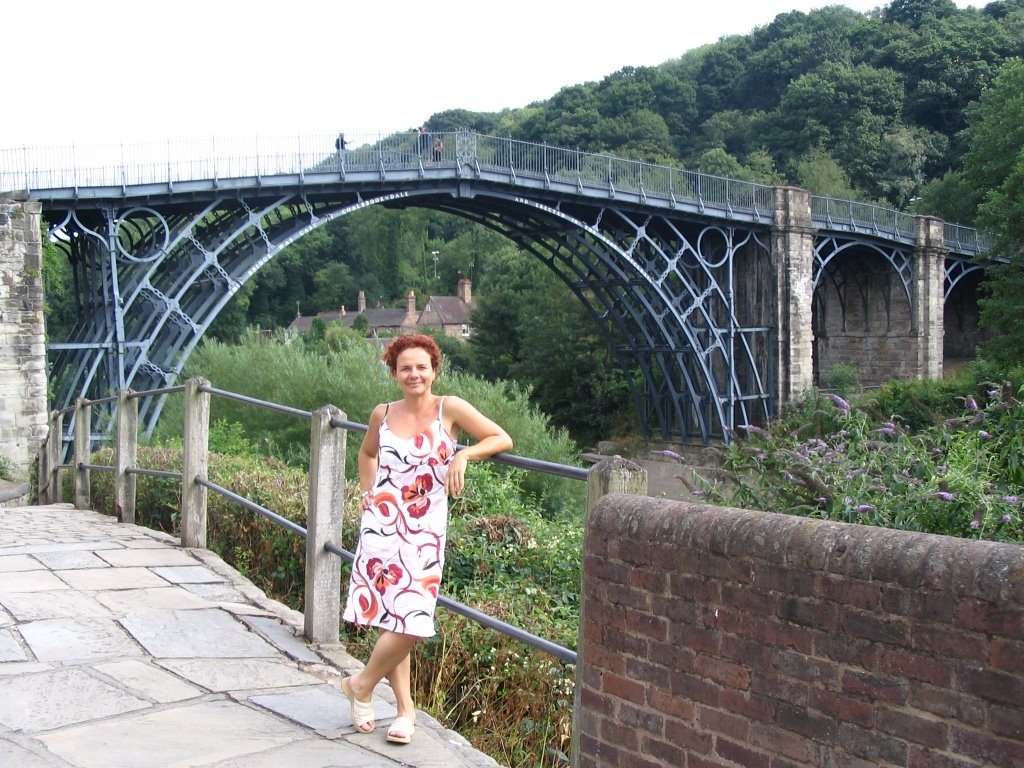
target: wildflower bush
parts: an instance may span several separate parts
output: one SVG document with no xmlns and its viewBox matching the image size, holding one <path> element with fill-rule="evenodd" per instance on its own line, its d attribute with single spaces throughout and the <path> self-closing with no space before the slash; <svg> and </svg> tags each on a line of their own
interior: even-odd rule
<svg viewBox="0 0 1024 768">
<path fill-rule="evenodd" d="M 943 409 L 955 402 L 958 413 L 923 431 L 912 431 L 898 415 L 878 418 L 878 399 L 857 407 L 838 395 L 813 395 L 798 412 L 767 430 L 749 426 L 740 429 L 737 438 L 724 453 L 723 463 L 733 482 L 704 489 L 715 503 L 812 517 L 948 535 L 1024 543 L 1024 408 L 1021 390 L 1009 381 L 998 384 L 988 383 L 980 400 L 972 394 L 950 395 Z M 942 409 L 927 407 L 929 414 L 939 413 Z"/>
</svg>

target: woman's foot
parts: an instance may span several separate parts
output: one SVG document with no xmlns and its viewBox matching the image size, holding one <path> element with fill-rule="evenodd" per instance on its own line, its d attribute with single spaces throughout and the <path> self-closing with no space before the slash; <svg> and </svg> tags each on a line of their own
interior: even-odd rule
<svg viewBox="0 0 1024 768">
<path fill-rule="evenodd" d="M 402 716 L 395 719 L 388 730 L 387 737 L 387 741 L 394 743 L 409 744 L 415 731 L 414 718 Z"/>
<path fill-rule="evenodd" d="M 357 699 L 350 683 L 350 678 L 343 677 L 340 686 L 342 691 L 349 701 L 352 724 L 362 733 L 369 733 L 373 731 L 375 726 L 375 718 L 372 701 L 363 702 Z"/>
</svg>

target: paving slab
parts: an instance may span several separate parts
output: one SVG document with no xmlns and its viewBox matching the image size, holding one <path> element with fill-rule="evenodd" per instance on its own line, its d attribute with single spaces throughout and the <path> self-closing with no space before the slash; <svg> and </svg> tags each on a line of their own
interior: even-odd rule
<svg viewBox="0 0 1024 768">
<path fill-rule="evenodd" d="M 15 632 L 9 629 L 0 629 L 0 662 L 21 661 L 29 660 L 29 656 L 26 650 L 21 645 L 15 635 Z"/>
<path fill-rule="evenodd" d="M 298 669 L 295 665 L 283 662 L 277 659 L 168 659 L 157 662 L 163 667 L 183 678 L 212 692 L 259 690 L 321 684 L 321 679 Z"/>
<path fill-rule="evenodd" d="M 51 570 L 58 570 L 88 568 L 99 568 L 108 567 L 109 563 L 97 556 L 93 551 L 79 550 L 61 552 L 39 552 L 32 557 Z M 121 550 L 112 550 L 116 552 Z"/>
<path fill-rule="evenodd" d="M 4 573 L 16 571 L 37 570 L 45 567 L 39 560 L 32 556 L 28 555 L 4 555 L 0 554 L 0 573 Z"/>
<path fill-rule="evenodd" d="M 160 609 L 164 610 L 210 608 L 214 606 L 211 602 L 177 586 L 166 584 L 161 587 L 153 587 L 138 589 L 126 589 L 95 592 L 95 601 L 115 613 L 120 614 L 147 609 Z"/>
<path fill-rule="evenodd" d="M 66 585 L 76 590 L 93 591 L 167 586 L 168 582 L 145 567 L 123 568 L 106 567 L 94 569 L 67 570 L 55 572 Z"/>
<path fill-rule="evenodd" d="M 227 580 L 204 566 L 193 564 L 189 566 L 171 567 L 156 567 L 151 570 L 171 583 L 180 584 L 223 583 Z"/>
<path fill-rule="evenodd" d="M 51 661 L 76 662 L 85 660 L 108 659 L 142 655 L 142 651 L 132 640 L 118 623 L 111 619 L 89 618 L 71 619 L 46 619 L 23 624 L 19 627 L 22 637 L 36 658 L 41 661 Z"/>
<path fill-rule="evenodd" d="M 60 591 L 50 591 L 15 593 L 0 593 L 0 603 L 20 622 L 59 618 L 111 618 L 111 612 L 90 595 L 64 588 Z"/>
<path fill-rule="evenodd" d="M 292 631 L 273 618 L 242 616 L 241 620 L 278 648 L 295 660 L 311 663 L 321 663 L 321 658 L 309 648 L 305 641 L 295 636 Z"/>
<path fill-rule="evenodd" d="M 15 768 L 54 768 L 54 763 L 48 759 L 41 757 L 24 747 L 7 741 L 0 734 L 0 766 Z"/>
<path fill-rule="evenodd" d="M 134 638 L 155 658 L 212 658 L 275 657 L 279 652 L 259 636 L 247 630 L 244 625 L 229 614 L 217 609 L 193 610 L 149 610 L 130 613 L 121 619 L 121 623 Z"/>
<path fill-rule="evenodd" d="M 67 584 L 48 570 L 25 570 L 5 573 L 0 587 L 1 593 L 35 592 L 68 589 Z"/>
<path fill-rule="evenodd" d="M 10 728 L 30 733 L 45 731 L 73 724 L 151 707 L 149 703 L 94 677 L 82 668 L 66 668 L 45 671 L 38 674 L 0 678 L 0 723 Z"/>
<path fill-rule="evenodd" d="M 415 762 L 396 762 L 394 759 L 378 755 L 350 743 L 329 741 L 317 738 L 312 738 L 300 742 L 296 742 L 277 749 L 267 751 L 259 755 L 250 755 L 240 759 L 231 759 L 214 763 L 208 768 L 281 768 L 285 766 L 301 766 L 301 768 L 391 768 L 397 765 L 416 765 Z"/>
<path fill-rule="evenodd" d="M 127 567 L 182 566 L 196 566 L 196 559 L 188 552 L 183 550 L 162 547 L 158 548 L 130 548 L 102 551 L 97 555 L 107 564 L 123 568 Z"/>
<path fill-rule="evenodd" d="M 148 700 L 159 703 L 166 703 L 186 700 L 201 696 L 205 691 L 182 680 L 177 676 L 155 665 L 136 660 L 125 661 L 94 665 L 94 670 L 110 678 L 122 687 Z"/>
<path fill-rule="evenodd" d="M 189 768 L 208 765 L 219 760 L 236 758 L 306 738 L 307 732 L 295 725 L 232 701 L 225 700 L 200 703 L 63 729 L 53 733 L 40 735 L 38 739 L 52 752 L 77 768 Z M 139 745 L 146 745 L 146 749 L 140 752 Z"/>
</svg>

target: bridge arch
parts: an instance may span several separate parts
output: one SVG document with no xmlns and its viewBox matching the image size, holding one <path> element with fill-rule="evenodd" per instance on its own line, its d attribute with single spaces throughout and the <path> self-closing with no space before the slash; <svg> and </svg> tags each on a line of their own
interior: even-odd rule
<svg viewBox="0 0 1024 768">
<path fill-rule="evenodd" d="M 23 152 L 0 154 L 0 188 L 41 201 L 75 270 L 80 316 L 70 340 L 49 344 L 58 407 L 64 407 L 80 396 L 102 397 L 123 386 L 148 389 L 169 384 L 209 324 L 234 293 L 280 250 L 313 228 L 366 205 L 431 207 L 475 220 L 508 235 L 558 274 L 598 321 L 623 369 L 643 371 L 643 390 L 634 388 L 643 433 L 675 439 L 726 436 L 732 427 L 765 419 L 779 400 L 798 396 L 811 384 L 813 279 L 826 275 L 850 253 L 867 250 L 910 291 L 917 342 L 915 376 L 934 375 L 934 360 L 941 356 L 943 257 L 948 284 L 963 279 L 949 272 L 950 261 L 966 261 L 988 248 L 977 231 L 864 203 L 812 196 L 804 191 L 713 177 L 671 167 L 459 131 L 446 135 L 442 157 L 423 158 L 405 133 L 348 143 L 352 148 L 325 153 L 336 137 L 291 137 L 280 143 L 242 141 L 225 149 L 221 140 L 200 158 L 195 145 L 159 148 L 167 157 L 151 165 L 104 161 L 68 168 Z M 141 403 L 143 424 L 153 424 L 156 405 Z"/>
</svg>

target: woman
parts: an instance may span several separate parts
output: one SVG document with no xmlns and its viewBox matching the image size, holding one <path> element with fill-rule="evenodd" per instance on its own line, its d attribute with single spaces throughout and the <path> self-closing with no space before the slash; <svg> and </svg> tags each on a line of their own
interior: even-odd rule
<svg viewBox="0 0 1024 768">
<path fill-rule="evenodd" d="M 400 401 L 377 405 L 371 413 L 368 429 L 358 454 L 362 520 L 344 615 L 346 622 L 379 627 L 380 633 L 365 669 L 341 681 L 341 688 L 349 700 L 353 726 L 367 734 L 375 728 L 371 698 L 376 685 L 385 677 L 390 681 L 397 703 L 397 716 L 387 733 L 388 742 L 409 743 L 414 731 L 415 710 L 411 692 L 410 654 L 417 640 L 435 635 L 433 616 L 442 574 L 447 522 L 447 496 L 458 496 L 464 491 L 466 463 L 512 449 L 513 442 L 505 431 L 460 397 L 434 395 L 432 388 L 442 360 L 439 346 L 427 335 L 410 335 L 397 338 L 384 352 L 383 359 L 404 395 Z M 463 430 L 476 439 L 475 444 L 456 451 L 456 439 Z"/>
</svg>

